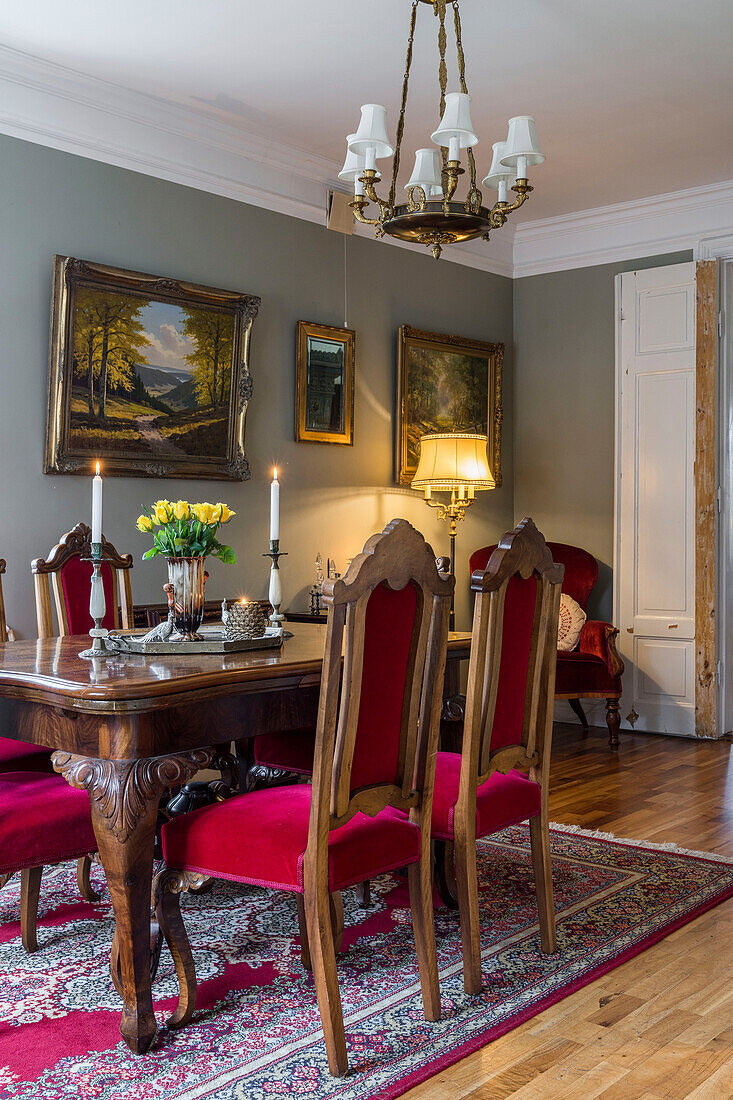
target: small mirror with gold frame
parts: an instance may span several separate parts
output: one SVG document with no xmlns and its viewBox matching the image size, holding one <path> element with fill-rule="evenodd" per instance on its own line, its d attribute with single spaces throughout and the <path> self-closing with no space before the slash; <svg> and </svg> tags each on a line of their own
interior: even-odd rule
<svg viewBox="0 0 733 1100">
<path fill-rule="evenodd" d="M 300 321 L 297 328 L 296 377 L 296 408 L 295 441 L 300 442 L 314 442 L 353 445 L 354 421 L 355 331 Z"/>
</svg>

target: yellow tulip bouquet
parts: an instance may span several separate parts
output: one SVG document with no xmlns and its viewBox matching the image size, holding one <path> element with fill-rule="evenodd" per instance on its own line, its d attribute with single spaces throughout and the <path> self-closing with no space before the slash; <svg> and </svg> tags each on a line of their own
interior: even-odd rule
<svg viewBox="0 0 733 1100">
<path fill-rule="evenodd" d="M 201 503 L 191 504 L 185 501 L 170 502 L 166 500 L 160 500 L 138 517 L 136 526 L 142 532 L 153 533 L 153 547 L 146 551 L 142 558 L 147 559 L 160 555 L 168 557 L 218 557 L 224 564 L 234 564 L 237 560 L 231 547 L 220 543 L 216 536 L 220 526 L 229 522 L 236 513 L 223 503 Z"/>
</svg>

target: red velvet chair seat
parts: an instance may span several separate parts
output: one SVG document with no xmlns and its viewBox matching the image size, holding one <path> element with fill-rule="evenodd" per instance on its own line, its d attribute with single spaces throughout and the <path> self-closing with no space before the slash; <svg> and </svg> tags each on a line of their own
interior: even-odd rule
<svg viewBox="0 0 733 1100">
<path fill-rule="evenodd" d="M 74 555 L 61 567 L 60 576 L 68 621 L 69 634 L 85 634 L 94 626 L 89 610 L 92 570 L 92 563 Z M 115 604 L 113 571 L 108 561 L 103 561 L 101 571 L 106 608 L 102 626 L 109 630 L 115 629 L 114 608 Z"/>
<path fill-rule="evenodd" d="M 18 771 L 0 774 L 0 872 L 36 867 L 73 859 L 96 850 L 97 844 L 92 827 L 89 799 L 87 792 L 70 787 L 64 779 L 57 775 Z"/>
<path fill-rule="evenodd" d="M 312 775 L 315 746 L 315 732 L 313 728 L 298 729 L 260 735 L 254 738 L 254 763 L 282 769 L 304 775 Z"/>
<path fill-rule="evenodd" d="M 9 771 L 29 771 L 52 772 L 49 751 L 43 748 L 10 738 L 0 738 L 0 774 Z"/>
<path fill-rule="evenodd" d="M 486 836 L 538 814 L 541 807 L 541 787 L 518 771 L 512 770 L 506 775 L 495 773 L 477 789 L 476 837 Z M 452 841 L 454 811 L 458 796 L 461 761 L 461 754 L 439 752 L 437 756 L 431 832 L 434 838 Z"/>
<path fill-rule="evenodd" d="M 205 807 L 167 822 L 162 829 L 163 856 L 170 867 L 203 873 L 214 877 L 303 893 L 302 865 L 307 843 L 311 795 L 310 785 L 296 785 L 239 795 L 222 803 Z M 372 819 L 359 812 L 347 823 L 331 833 L 329 839 L 329 892 L 339 890 L 379 874 L 417 861 L 420 856 L 420 831 L 401 813 L 388 806 Z"/>
<path fill-rule="evenodd" d="M 555 694 L 559 696 L 567 695 L 574 696 L 597 693 L 603 696 L 620 694 L 621 686 L 620 679 L 610 674 L 606 661 L 596 655 L 575 650 L 568 652 L 557 651 Z"/>
</svg>

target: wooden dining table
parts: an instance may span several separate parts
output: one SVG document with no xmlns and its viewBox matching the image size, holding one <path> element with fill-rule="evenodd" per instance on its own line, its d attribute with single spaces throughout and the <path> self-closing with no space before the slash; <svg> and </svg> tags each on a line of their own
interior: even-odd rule
<svg viewBox="0 0 733 1100">
<path fill-rule="evenodd" d="M 324 625 L 295 623 L 281 648 L 222 655 L 117 656 L 91 660 L 78 656 L 90 643 L 87 635 L 0 644 L 0 728 L 4 736 L 52 749 L 54 767 L 71 785 L 88 791 L 99 856 L 109 887 L 116 924 L 117 986 L 121 989 L 123 1004 L 120 1032 L 133 1053 L 148 1050 L 157 1032 L 151 993 L 150 911 L 154 845 L 159 801 L 165 791 L 179 787 L 212 762 L 217 746 L 315 722 L 325 637 Z M 469 655 L 470 633 L 451 633 L 448 645 L 449 666 Z M 241 837 L 242 844 L 256 842 L 256 837 Z"/>
</svg>

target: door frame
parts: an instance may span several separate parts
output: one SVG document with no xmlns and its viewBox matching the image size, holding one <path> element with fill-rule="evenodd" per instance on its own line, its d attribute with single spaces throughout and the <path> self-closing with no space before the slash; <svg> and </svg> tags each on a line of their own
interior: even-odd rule
<svg viewBox="0 0 733 1100">
<path fill-rule="evenodd" d="M 717 390 L 718 412 L 717 445 L 716 454 L 718 463 L 717 484 L 717 519 L 718 529 L 716 562 L 717 578 L 717 612 L 716 617 L 718 638 L 716 671 L 718 682 L 719 705 L 718 709 L 720 737 L 733 731 L 733 700 L 733 668 L 728 669 L 728 658 L 733 659 L 733 653 L 728 653 L 730 632 L 733 625 L 733 593 L 729 592 L 726 581 L 730 574 L 730 564 L 733 560 L 733 518 L 730 511 L 733 487 L 728 476 L 733 464 L 733 439 L 725 428 L 733 415 L 733 395 L 729 392 L 733 382 L 733 342 L 729 333 L 730 319 L 728 306 L 733 302 L 733 246 L 719 252 L 718 281 L 718 381 Z"/>
<path fill-rule="evenodd" d="M 718 441 L 717 408 L 722 408 L 720 387 L 723 382 L 718 366 L 719 352 L 718 325 L 718 265 L 716 260 L 697 260 L 696 265 L 696 351 L 695 540 L 695 737 L 718 738 L 724 734 L 726 725 L 721 721 L 724 695 L 721 684 L 722 625 L 716 613 L 724 606 L 718 584 L 720 547 L 718 510 L 721 506 L 717 470 L 722 467 Z M 614 514 L 613 593 L 614 623 L 620 623 L 619 554 L 620 531 L 621 395 L 622 380 L 621 307 L 622 274 L 632 273 L 623 272 L 614 277 L 614 312 L 615 360 L 614 397 L 615 419 L 614 444 Z M 633 728 L 622 714 L 622 728 Z M 729 275 L 733 283 L 733 263 Z"/>
</svg>

